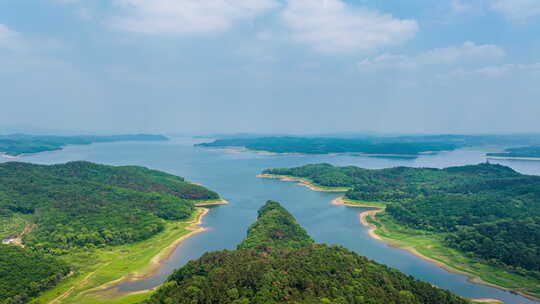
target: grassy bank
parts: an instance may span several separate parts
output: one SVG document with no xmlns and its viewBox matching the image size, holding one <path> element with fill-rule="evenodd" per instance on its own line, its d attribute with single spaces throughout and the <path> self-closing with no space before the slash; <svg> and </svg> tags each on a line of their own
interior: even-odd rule
<svg viewBox="0 0 540 304">
<path fill-rule="evenodd" d="M 409 251 L 419 257 L 435 264 L 449 271 L 467 275 L 472 282 L 491 286 L 512 291 L 536 300 L 540 299 L 540 287 L 537 280 L 514 273 L 503 267 L 491 265 L 476 258 L 462 253 L 454 249 L 446 247 L 443 241 L 444 234 L 411 229 L 398 224 L 389 216 L 383 213 L 369 215 L 366 220 L 370 225 L 374 225 L 374 234 L 392 246 Z"/>
<path fill-rule="evenodd" d="M 194 233 L 205 230 L 195 227 L 207 210 L 199 208 L 193 215 L 191 219 L 180 222 L 166 222 L 166 229 L 148 240 L 131 244 L 100 249 L 87 249 L 74 252 L 61 257 L 75 269 L 74 273 L 63 281 L 59 285 L 38 297 L 32 303 L 47 303 L 56 304 L 67 303 L 88 304 L 93 303 L 123 304 L 136 303 L 150 296 L 150 291 L 141 293 L 127 294 L 120 293 L 116 290 L 103 291 L 103 289 L 115 285 L 115 282 L 134 280 L 149 276 L 155 271 L 160 259 L 166 259 L 182 239 Z"/>
<path fill-rule="evenodd" d="M 298 185 L 304 186 L 310 189 L 315 191 L 328 192 L 346 192 L 351 188 L 345 187 L 329 187 L 320 185 L 316 183 L 312 180 L 308 178 L 303 178 L 285 175 L 263 174 L 261 174 L 256 177 L 263 178 L 278 179 L 284 181 L 298 182 Z"/>
</svg>

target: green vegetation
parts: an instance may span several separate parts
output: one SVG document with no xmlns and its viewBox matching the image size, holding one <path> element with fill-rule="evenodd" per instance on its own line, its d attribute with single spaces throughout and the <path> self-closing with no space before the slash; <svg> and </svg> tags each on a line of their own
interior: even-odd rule
<svg viewBox="0 0 540 304">
<path fill-rule="evenodd" d="M 511 148 L 505 149 L 505 151 L 504 152 L 492 153 L 485 154 L 489 157 L 507 157 L 514 158 L 512 157 L 527 158 L 540 158 L 540 146 L 529 146 L 527 147 Z"/>
<path fill-rule="evenodd" d="M 13 245 L 6 245 L 0 244 L 0 304 L 11 304 L 24 303 L 30 298 L 35 296 L 40 292 L 55 285 L 69 273 L 69 267 L 64 263 L 51 257 L 48 257 L 25 248 L 21 248 Z"/>
<path fill-rule="evenodd" d="M 32 232 L 23 236 L 24 243 L 33 249 L 61 255 L 75 247 L 97 247 L 109 245 L 117 245 L 146 239 L 165 229 L 163 220 L 182 220 L 190 217 L 194 210 L 193 200 L 203 200 L 219 198 L 217 194 L 201 186 L 191 184 L 178 177 L 161 172 L 139 167 L 115 167 L 95 164 L 87 162 L 73 162 L 62 165 L 43 166 L 24 163 L 11 162 L 0 165 L 0 213 L 3 218 L 15 218 L 21 214 L 33 215 L 29 218 L 36 227 Z"/>
<path fill-rule="evenodd" d="M 385 215 L 397 224 L 437 236 L 446 247 L 450 247 L 483 263 L 510 273 L 519 281 L 528 281 L 527 286 L 535 286 L 529 282 L 540 282 L 540 177 L 520 174 L 505 166 L 485 164 L 442 169 L 401 167 L 378 170 L 370 170 L 354 167 L 336 167 L 326 164 L 318 164 L 289 169 L 267 169 L 263 173 L 290 175 L 309 178 L 319 184 L 326 186 L 353 187 L 346 194 L 347 199 L 372 202 L 380 202 L 386 205 Z M 527 288 L 528 291 L 538 293 L 538 288 Z M 514 288 L 517 284 L 506 284 L 504 286 Z M 498 282 L 495 278 L 489 282 Z"/>
<path fill-rule="evenodd" d="M 267 137 L 263 138 L 222 139 L 210 143 L 204 143 L 197 145 L 204 147 L 216 147 L 241 146 L 251 150 L 262 151 L 277 153 L 327 154 L 330 153 L 343 153 L 354 152 L 368 154 L 389 154 L 415 156 L 423 152 L 427 152 L 448 150 L 452 150 L 456 148 L 455 144 L 440 142 L 393 142 L 386 139 L 350 139 L 328 138 L 277 137 Z"/>
<path fill-rule="evenodd" d="M 134 166 L 115 167 L 79 161 L 60 165 L 41 165 L 13 162 L 0 164 L 0 223 L 3 224 L 0 237 L 17 237 L 22 239 L 26 249 L 45 259 L 49 256 L 55 256 L 75 270 L 75 274 L 57 288 L 69 285 L 70 294 L 76 290 L 87 290 L 118 278 L 148 263 L 152 257 L 183 235 L 193 230 L 188 221 L 193 220 L 196 202 L 220 199 L 216 193 L 201 186 L 192 184 L 179 177 L 162 172 Z M 43 286 L 50 287 L 57 281 L 48 280 L 47 284 L 35 283 L 41 292 Z M 23 267 L 15 263 L 14 267 Z"/>
<path fill-rule="evenodd" d="M 244 249 L 251 248 L 261 250 L 269 251 L 277 249 L 278 250 L 289 248 L 301 248 L 313 244 L 314 242 L 307 233 L 296 221 L 292 215 L 277 202 L 270 201 L 258 211 L 258 218 L 256 222 L 249 227 L 248 232 L 248 236 L 238 245 L 238 249 Z"/>
<path fill-rule="evenodd" d="M 43 293 L 31 303 L 36 304 L 49 303 L 57 299 L 56 304 L 99 304 L 103 303 L 110 304 L 119 303 L 123 304 L 136 303 L 150 296 L 150 292 L 132 294 L 119 292 L 115 289 L 107 288 L 126 280 L 139 279 L 153 273 L 159 265 L 154 261 L 155 257 L 166 258 L 175 248 L 174 243 L 190 234 L 202 230 L 195 228 L 194 224 L 203 213 L 203 209 L 198 209 L 189 220 L 181 221 L 166 221 L 165 230 L 146 240 L 118 246 L 108 246 L 103 248 L 85 249 L 75 249 L 64 255 L 58 257 L 70 265 L 76 271 L 72 276 L 60 282 L 58 286 Z"/>
<path fill-rule="evenodd" d="M 528 149 L 535 149 L 535 155 L 539 155 L 537 147 L 540 147 L 540 135 L 517 134 L 519 135 L 441 135 L 385 137 L 381 136 L 331 137 L 263 137 L 252 136 L 222 137 L 210 143 L 204 143 L 197 145 L 204 147 L 244 147 L 250 150 L 277 153 L 323 154 L 336 153 L 358 153 L 386 157 L 415 157 L 423 153 L 474 147 L 503 147 L 523 145 L 535 146 Z M 527 148 L 519 148 L 508 152 L 532 152 L 518 150 Z"/>
<path fill-rule="evenodd" d="M 160 141 L 169 140 L 165 137 L 160 135 L 139 134 L 133 135 L 94 136 L 40 136 L 20 134 L 15 134 L 11 135 L 0 135 L 0 152 L 6 153 L 8 155 L 15 156 L 21 154 L 35 153 L 40 152 L 60 150 L 67 145 L 84 145 L 94 143 L 98 143 L 124 141 Z"/>
<path fill-rule="evenodd" d="M 197 260 L 192 261 L 174 273 L 164 285 L 149 299 L 144 302 L 148 304 L 167 303 L 343 303 L 431 303 L 435 304 L 456 303 L 471 303 L 466 300 L 431 285 L 369 260 L 343 248 L 323 245 L 314 245 L 311 239 L 288 212 L 277 203 L 270 201 L 260 209 L 257 221 L 249 230 L 247 238 L 241 243 L 236 251 L 222 251 L 207 253 Z"/>
</svg>

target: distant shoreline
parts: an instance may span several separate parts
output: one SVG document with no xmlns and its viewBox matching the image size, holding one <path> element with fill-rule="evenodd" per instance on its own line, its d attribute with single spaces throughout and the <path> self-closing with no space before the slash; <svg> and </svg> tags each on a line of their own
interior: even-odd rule
<svg viewBox="0 0 540 304">
<path fill-rule="evenodd" d="M 503 160 L 519 160 L 536 161 L 540 161 L 540 157 L 519 157 L 501 156 L 485 156 L 484 158 L 488 159 Z"/>
<path fill-rule="evenodd" d="M 201 146 L 209 151 L 218 152 L 222 152 L 228 154 L 236 154 L 240 153 L 247 152 L 255 153 L 260 155 L 277 156 L 309 156 L 313 155 L 334 156 L 349 155 L 363 157 L 377 157 L 400 158 L 417 158 L 421 156 L 428 155 L 433 155 L 442 152 L 449 152 L 447 151 L 430 151 L 420 152 L 417 154 L 387 154 L 381 153 L 373 154 L 358 152 L 341 152 L 319 153 L 310 153 L 288 152 L 274 152 L 262 150 L 253 150 L 240 146 Z"/>
</svg>

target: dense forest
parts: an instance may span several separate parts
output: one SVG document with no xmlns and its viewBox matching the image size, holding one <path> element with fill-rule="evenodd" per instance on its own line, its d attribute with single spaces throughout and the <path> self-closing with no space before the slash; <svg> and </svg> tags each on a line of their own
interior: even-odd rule
<svg viewBox="0 0 540 304">
<path fill-rule="evenodd" d="M 536 158 L 540 158 L 540 146 L 529 146 L 525 147 L 511 148 L 505 149 L 505 151 L 503 152 L 493 153 L 489 153 L 485 154 L 488 156 L 495 157 L 513 157 Z"/>
<path fill-rule="evenodd" d="M 214 142 L 197 144 L 202 147 L 244 147 L 250 150 L 280 153 L 322 154 L 337 153 L 350 153 L 404 155 L 412 157 L 424 152 L 435 152 L 465 147 L 494 146 L 540 145 L 540 135 L 525 135 L 445 135 L 411 136 L 358 136 L 322 137 L 288 137 L 284 136 L 264 137 L 246 135 L 234 137 L 220 136 Z"/>
<path fill-rule="evenodd" d="M 42 165 L 14 162 L 0 164 L 0 216 L 4 222 L 8 219 L 20 219 L 19 215 L 26 214 L 28 220 L 23 237 L 24 243 L 33 250 L 55 254 L 62 254 L 73 248 L 115 245 L 146 239 L 159 232 L 164 228 L 164 220 L 180 220 L 188 218 L 194 211 L 193 201 L 199 200 L 218 199 L 218 194 L 201 186 L 188 183 L 184 179 L 162 172 L 134 166 L 114 167 L 79 161 L 60 165 Z"/>
<path fill-rule="evenodd" d="M 263 138 L 219 139 L 211 143 L 204 143 L 197 145 L 203 147 L 214 147 L 241 146 L 251 150 L 262 151 L 277 153 L 327 154 L 330 153 L 350 153 L 354 152 L 368 154 L 394 154 L 414 156 L 424 152 L 451 150 L 457 148 L 454 144 L 439 142 L 380 142 L 369 139 L 351 139 L 329 138 L 313 138 L 291 137 L 267 137 Z"/>
<path fill-rule="evenodd" d="M 69 273 L 69 267 L 53 257 L 46 257 L 42 254 L 34 252 L 28 249 L 22 248 L 12 245 L 6 245 L 0 244 L 0 304 L 17 304 L 24 303 L 29 299 L 35 296 L 41 291 L 53 287 L 64 277 Z"/>
<path fill-rule="evenodd" d="M 483 164 L 440 169 L 399 167 L 379 170 L 370 170 L 351 166 L 347 167 L 337 167 L 327 164 L 317 164 L 288 169 L 276 169 L 264 170 L 266 174 L 288 175 L 307 178 L 320 185 L 334 187 L 351 187 L 345 196 L 353 200 L 387 202 L 386 214 L 402 225 L 443 234 L 448 245 L 498 265 L 505 266 L 514 271 L 540 279 L 540 177 L 520 174 L 509 168 L 501 165 Z"/>
<path fill-rule="evenodd" d="M 97 143 L 125 141 L 161 141 L 168 140 L 166 136 L 145 134 L 125 135 L 101 136 L 43 136 L 20 134 L 15 134 L 11 135 L 0 135 L 0 152 L 13 156 L 24 154 L 60 150 L 67 145 L 83 145 Z"/>
<path fill-rule="evenodd" d="M 167 282 L 155 292 L 145 304 L 190 303 L 220 304 L 233 303 L 237 304 L 276 303 L 335 303 L 406 304 L 427 303 L 440 304 L 461 303 L 465 304 L 469 301 L 437 288 L 428 283 L 417 280 L 398 271 L 369 260 L 344 248 L 315 244 L 291 215 L 276 202 L 270 201 L 260 209 L 257 221 L 250 227 L 246 238 L 235 251 L 222 251 L 207 253 L 197 260 L 192 261 L 171 275 Z"/>
</svg>

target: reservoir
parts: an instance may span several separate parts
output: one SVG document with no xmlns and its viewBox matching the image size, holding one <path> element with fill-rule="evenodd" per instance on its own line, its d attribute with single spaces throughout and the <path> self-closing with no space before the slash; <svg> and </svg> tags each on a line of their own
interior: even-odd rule
<svg viewBox="0 0 540 304">
<path fill-rule="evenodd" d="M 373 260 L 398 269 L 403 272 L 465 297 L 474 298 L 495 298 L 510 304 L 533 303 L 537 302 L 495 288 L 469 283 L 465 276 L 448 272 L 405 251 L 391 247 L 368 236 L 367 229 L 359 223 L 358 214 L 362 209 L 330 204 L 331 200 L 338 197 L 339 193 L 316 192 L 289 182 L 256 178 L 261 171 L 268 168 L 283 168 L 323 162 L 341 166 L 353 165 L 365 168 L 384 168 L 402 166 L 439 168 L 484 162 L 482 151 L 460 150 L 432 155 L 424 155 L 416 159 L 382 158 L 371 158 L 345 155 L 331 156 L 327 155 L 289 156 L 263 155 L 249 152 L 229 153 L 194 147 L 192 144 L 207 140 L 181 137 L 167 142 L 134 142 L 97 144 L 81 146 L 69 146 L 64 151 L 43 153 L 21 157 L 19 161 L 48 164 L 79 160 L 84 160 L 113 165 L 140 165 L 178 175 L 216 191 L 231 204 L 214 207 L 204 218 L 202 226 L 207 227 L 207 231 L 197 234 L 185 241 L 175 250 L 170 259 L 164 262 L 156 275 L 147 279 L 123 284 L 117 287 L 122 291 L 136 291 L 157 287 L 175 270 L 191 260 L 200 257 L 204 252 L 225 249 L 233 249 L 245 237 L 248 226 L 255 221 L 258 208 L 268 200 L 279 201 L 296 217 L 298 221 L 318 243 L 343 246 Z M 491 160 L 490 162 L 509 166 L 522 173 L 540 175 L 540 161 Z M 9 161 L 0 157 L 1 162 Z"/>
</svg>

